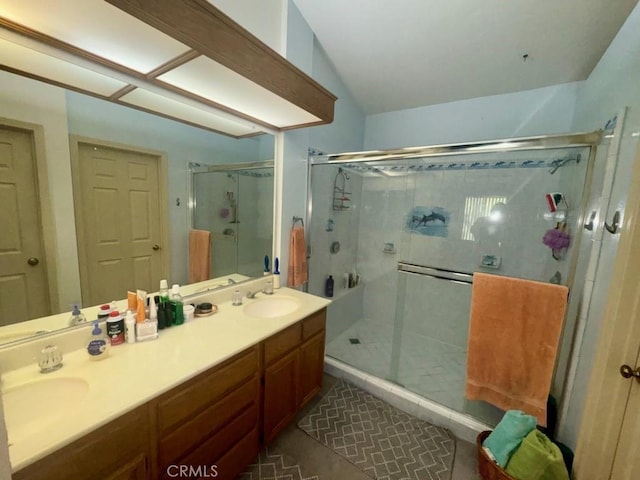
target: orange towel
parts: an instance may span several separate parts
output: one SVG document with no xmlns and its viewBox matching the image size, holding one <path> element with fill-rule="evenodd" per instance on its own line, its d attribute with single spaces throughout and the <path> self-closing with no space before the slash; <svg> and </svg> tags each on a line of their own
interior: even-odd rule
<svg viewBox="0 0 640 480">
<path fill-rule="evenodd" d="M 567 304 L 568 288 L 564 286 L 480 273 L 475 273 L 473 279 L 467 361 L 466 398 L 473 400 L 484 400 L 504 410 L 521 410 L 536 417 L 539 425 L 546 426 L 546 405 L 552 379 L 557 350 Z"/>
<path fill-rule="evenodd" d="M 208 231 L 191 229 L 189 232 L 189 274 L 188 278 L 190 284 L 210 279 L 211 251 L 211 233 Z"/>
<path fill-rule="evenodd" d="M 304 284 L 308 279 L 306 252 L 306 245 L 304 231 L 304 227 L 300 226 L 297 226 L 292 229 L 290 237 L 289 259 L 288 266 L 287 285 L 290 287 L 298 287 Z"/>
</svg>

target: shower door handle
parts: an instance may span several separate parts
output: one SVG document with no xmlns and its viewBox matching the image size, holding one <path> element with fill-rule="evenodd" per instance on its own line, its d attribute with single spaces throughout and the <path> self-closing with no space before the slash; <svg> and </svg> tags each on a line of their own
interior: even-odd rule
<svg viewBox="0 0 640 480">
<path fill-rule="evenodd" d="M 620 212 L 616 211 L 614 214 L 611 225 L 609 225 L 605 220 L 604 225 L 604 226 L 607 231 L 612 234 L 616 234 L 619 230 L 618 228 L 619 226 Z"/>
</svg>

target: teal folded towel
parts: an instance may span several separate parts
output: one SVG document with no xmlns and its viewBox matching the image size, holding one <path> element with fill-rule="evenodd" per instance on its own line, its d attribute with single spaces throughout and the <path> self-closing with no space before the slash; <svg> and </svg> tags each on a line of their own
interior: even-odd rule
<svg viewBox="0 0 640 480">
<path fill-rule="evenodd" d="M 508 410 L 493 431 L 483 442 L 483 446 L 489 449 L 495 458 L 500 467 L 504 468 L 507 464 L 511 455 L 517 448 L 525 437 L 536 427 L 537 423 L 536 418 L 521 411 L 515 410 Z"/>
<path fill-rule="evenodd" d="M 562 453 L 558 447 L 543 433 L 536 429 L 528 434 L 511 457 L 506 468 L 506 472 L 514 478 L 520 480 L 569 480 L 569 476 L 564 462 Z"/>
</svg>

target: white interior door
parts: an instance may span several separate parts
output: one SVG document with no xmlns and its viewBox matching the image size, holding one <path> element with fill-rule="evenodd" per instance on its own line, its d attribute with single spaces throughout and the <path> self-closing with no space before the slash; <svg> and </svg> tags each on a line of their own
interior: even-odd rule
<svg viewBox="0 0 640 480">
<path fill-rule="evenodd" d="M 574 479 L 583 480 L 635 480 L 640 478 L 640 456 L 637 449 L 640 444 L 640 384 L 637 380 L 640 376 L 640 234 L 640 149 L 635 164 L 631 189 L 625 209 L 620 241 L 596 354 L 577 448 Z M 629 365 L 638 377 L 624 378 L 619 371 L 622 365 Z"/>
<path fill-rule="evenodd" d="M 47 282 L 46 261 L 42 234 L 40 205 L 37 177 L 37 165 L 32 131 L 0 125 L 0 316 L 0 325 L 5 325 L 51 314 Z"/>
<path fill-rule="evenodd" d="M 124 297 L 127 290 L 142 289 L 149 292 L 156 290 L 163 275 L 163 220 L 161 203 L 160 156 L 119 148 L 80 142 L 78 146 L 77 176 L 80 195 L 75 196 L 76 218 L 80 217 L 79 251 L 82 259 L 81 276 L 83 303 L 87 305 L 93 305 Z"/>
</svg>

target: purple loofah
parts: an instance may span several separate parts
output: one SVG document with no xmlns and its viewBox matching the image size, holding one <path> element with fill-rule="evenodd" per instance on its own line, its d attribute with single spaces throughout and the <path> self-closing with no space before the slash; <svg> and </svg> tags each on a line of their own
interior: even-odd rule
<svg viewBox="0 0 640 480">
<path fill-rule="evenodd" d="M 566 248 L 570 245 L 570 235 L 565 232 L 559 228 L 555 228 L 547 231 L 543 238 L 543 243 L 554 250 L 558 250 Z"/>
</svg>

